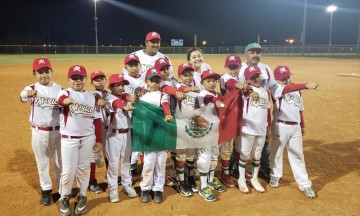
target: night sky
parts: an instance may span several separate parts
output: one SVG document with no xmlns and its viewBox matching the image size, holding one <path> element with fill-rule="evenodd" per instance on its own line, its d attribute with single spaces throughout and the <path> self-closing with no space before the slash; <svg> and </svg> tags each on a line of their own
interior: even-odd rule
<svg viewBox="0 0 360 216">
<path fill-rule="evenodd" d="M 257 41 L 257 35 L 261 36 L 262 42 L 265 38 L 268 44 L 285 44 L 285 39 L 292 38 L 296 41 L 300 40 L 303 24 L 304 0 L 164 0 L 99 0 L 97 4 L 98 30 L 99 45 L 138 45 L 143 44 L 146 33 L 150 31 L 158 31 L 163 38 L 162 45 L 170 44 L 170 39 L 177 38 L 184 39 L 185 46 L 193 46 L 193 36 L 196 32 L 199 41 L 207 40 L 209 46 L 224 46 L 245 45 L 250 42 Z M 0 35 L 0 44 L 42 44 L 46 43 L 55 44 L 95 44 L 94 21 L 94 0 L 13 0 L 11 1 L 3 1 L 0 11 L 1 22 Z M 330 14 L 326 12 L 326 6 L 332 3 L 339 7 L 333 15 L 333 21 L 332 44 L 357 44 L 360 15 L 360 0 L 308 0 L 306 39 L 306 44 L 328 44 L 329 34 Z"/>
</svg>

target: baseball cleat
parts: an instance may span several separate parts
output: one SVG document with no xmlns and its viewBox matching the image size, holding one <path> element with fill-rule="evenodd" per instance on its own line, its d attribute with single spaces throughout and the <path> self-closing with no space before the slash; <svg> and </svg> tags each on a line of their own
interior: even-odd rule
<svg viewBox="0 0 360 216">
<path fill-rule="evenodd" d="M 142 203 L 146 203 L 150 201 L 149 195 L 149 191 L 148 190 L 142 191 L 144 190 L 141 190 L 141 194 L 140 198 Z"/>
<path fill-rule="evenodd" d="M 315 193 L 314 192 L 311 187 L 303 187 L 299 186 L 299 189 L 304 192 L 305 196 L 312 199 L 316 197 Z"/>
<path fill-rule="evenodd" d="M 189 188 L 187 184 L 184 183 L 186 182 L 180 182 L 177 187 L 177 189 L 182 196 L 188 197 L 192 195 L 191 189 Z"/>
<path fill-rule="evenodd" d="M 108 197 L 110 202 L 115 203 L 120 201 L 119 196 L 119 194 L 117 190 L 115 189 L 113 189 L 109 191 L 109 195 Z"/>
<path fill-rule="evenodd" d="M 98 184 L 96 179 L 94 179 L 90 181 L 89 184 L 89 190 L 93 193 L 97 194 L 101 193 L 101 189 Z"/>
<path fill-rule="evenodd" d="M 166 186 L 170 186 L 170 187 L 174 186 L 174 184 L 172 180 L 168 177 L 166 175 L 165 180 L 165 184 Z"/>
<path fill-rule="evenodd" d="M 80 215 L 86 212 L 87 202 L 87 198 L 85 196 L 81 195 L 80 194 L 77 198 L 77 203 L 75 208 L 74 215 Z"/>
<path fill-rule="evenodd" d="M 41 201 L 40 201 L 42 205 L 46 206 L 50 205 L 51 201 L 51 194 L 52 190 L 42 190 L 42 192 Z"/>
<path fill-rule="evenodd" d="M 279 187 L 279 180 L 280 178 L 275 177 L 271 176 L 269 185 L 273 188 L 275 188 Z"/>
<path fill-rule="evenodd" d="M 250 180 L 252 186 L 256 191 L 260 193 L 264 193 L 265 191 L 265 190 L 260 183 L 257 178 L 254 178 Z"/>
<path fill-rule="evenodd" d="M 200 190 L 199 191 L 199 195 L 205 199 L 207 201 L 212 202 L 216 200 L 216 198 L 214 194 L 212 192 L 208 186 Z"/>
<path fill-rule="evenodd" d="M 199 190 L 195 180 L 194 176 L 189 176 L 188 179 L 187 183 L 190 188 L 191 189 L 193 193 L 195 193 L 199 192 Z"/>
<path fill-rule="evenodd" d="M 246 179 L 238 179 L 238 184 L 239 190 L 243 193 L 249 193 L 249 190 L 247 186 Z"/>
<path fill-rule="evenodd" d="M 220 179 L 221 182 L 228 187 L 235 187 L 234 181 L 233 181 L 231 176 L 228 174 L 222 173 Z"/>
<path fill-rule="evenodd" d="M 158 204 L 162 202 L 163 200 L 163 192 L 159 191 L 154 191 L 154 200 L 153 201 Z"/>
<path fill-rule="evenodd" d="M 133 198 L 137 196 L 137 194 L 134 188 L 130 183 L 128 186 L 123 186 L 123 192 L 126 193 L 129 198 Z"/>
<path fill-rule="evenodd" d="M 69 216 L 71 215 L 71 211 L 70 207 L 69 200 L 68 198 L 63 198 L 59 200 L 60 210 L 59 208 L 60 214 L 60 215 L 65 216 Z"/>
<path fill-rule="evenodd" d="M 208 182 L 208 186 L 210 189 L 218 191 L 220 193 L 225 191 L 224 187 L 223 187 L 219 181 L 220 180 L 215 180 L 212 182 Z"/>
</svg>

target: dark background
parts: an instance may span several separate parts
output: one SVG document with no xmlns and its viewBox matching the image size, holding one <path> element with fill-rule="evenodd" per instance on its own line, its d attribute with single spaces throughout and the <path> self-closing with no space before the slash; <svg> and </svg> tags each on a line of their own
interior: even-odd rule
<svg viewBox="0 0 360 216">
<path fill-rule="evenodd" d="M 299 43 L 303 25 L 304 0 L 186 0 L 99 0 L 97 4 L 98 30 L 99 45 L 143 45 L 146 32 L 155 31 L 161 33 L 163 46 L 170 43 L 170 39 L 177 38 L 184 39 L 184 46 L 193 46 L 193 38 L 196 33 L 199 41 L 206 40 L 208 46 L 225 46 L 242 45 L 256 41 L 259 34 L 262 42 L 266 39 L 266 44 L 285 44 L 285 40 L 290 38 L 295 39 L 295 43 Z M 3 2 L 0 11 L 1 22 L 0 35 L 0 44 L 86 44 L 95 45 L 94 20 L 94 0 L 16 0 Z M 306 38 L 306 44 L 328 44 L 329 36 L 330 13 L 326 13 L 326 7 L 331 4 L 338 6 L 338 10 L 333 13 L 332 44 L 357 44 L 360 15 L 360 0 L 308 0 Z"/>
</svg>

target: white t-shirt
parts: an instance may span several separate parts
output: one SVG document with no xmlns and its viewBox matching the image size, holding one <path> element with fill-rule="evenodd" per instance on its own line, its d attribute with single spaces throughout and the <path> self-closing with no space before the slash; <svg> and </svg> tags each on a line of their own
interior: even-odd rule
<svg viewBox="0 0 360 216">
<path fill-rule="evenodd" d="M 265 88 L 261 87 L 259 88 L 252 86 L 253 91 L 258 93 L 260 98 L 258 101 L 254 101 L 251 97 L 247 96 L 243 96 L 244 103 L 243 110 L 243 120 L 242 133 L 250 135 L 259 136 L 265 136 L 267 131 L 268 121 L 268 111 L 271 107 L 270 98 L 270 94 Z"/>
<path fill-rule="evenodd" d="M 275 82 L 274 76 L 269 66 L 260 62 L 259 62 L 257 66 L 260 68 L 261 72 L 261 76 L 262 80 L 261 87 L 263 87 L 269 90 L 274 86 L 276 85 L 276 80 Z M 245 61 L 244 63 L 243 61 L 242 66 L 240 69 L 239 76 L 239 80 L 241 83 L 245 83 L 245 78 L 244 74 L 245 70 L 248 66 Z"/>
<path fill-rule="evenodd" d="M 62 87 L 54 82 L 52 82 L 50 86 L 46 86 L 36 83 L 32 85 L 27 86 L 23 89 L 21 93 L 20 98 L 22 102 L 31 102 L 31 109 L 29 121 L 33 125 L 41 127 L 50 127 L 59 126 L 60 117 L 59 119 L 60 109 L 57 102 L 57 97 L 58 93 L 62 90 Z M 27 98 L 27 90 L 36 90 L 37 94 L 36 97 Z"/>
<path fill-rule="evenodd" d="M 201 68 L 200 66 L 200 71 L 198 72 L 194 71 L 194 77 L 193 75 L 194 82 L 194 86 L 200 87 L 199 88 L 199 90 L 203 90 L 204 88 L 201 83 L 201 75 L 204 71 L 209 70 L 211 70 L 210 64 L 209 66 L 207 63 L 202 63 Z"/>
<path fill-rule="evenodd" d="M 75 104 L 70 105 L 62 108 L 60 115 L 60 133 L 64 135 L 75 136 L 88 136 L 94 134 L 95 130 L 93 123 L 94 119 L 98 119 L 102 117 L 100 112 L 96 110 L 95 98 L 93 94 L 87 91 L 82 91 L 82 92 L 71 90 L 73 89 L 69 88 L 68 89 L 60 91 L 57 98 L 58 101 L 61 96 L 65 95 L 75 100 Z"/>
</svg>

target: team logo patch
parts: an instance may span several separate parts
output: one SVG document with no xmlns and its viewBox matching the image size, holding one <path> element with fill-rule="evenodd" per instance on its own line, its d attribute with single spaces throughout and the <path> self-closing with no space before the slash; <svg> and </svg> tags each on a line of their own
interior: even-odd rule
<svg viewBox="0 0 360 216">
<path fill-rule="evenodd" d="M 80 66 L 75 66 L 73 69 L 74 72 L 78 71 L 76 72 L 81 72 L 81 70 Z"/>
<path fill-rule="evenodd" d="M 269 107 L 269 100 L 266 98 L 264 98 L 260 97 L 259 100 L 255 101 L 251 99 L 250 101 L 250 105 L 255 107 L 259 107 L 264 109 L 268 109 Z"/>
<path fill-rule="evenodd" d="M 208 134 L 212 130 L 213 126 L 213 123 L 209 123 L 206 119 L 201 116 L 194 116 L 194 117 L 189 119 L 187 125 L 185 125 L 185 131 L 190 137 L 195 138 L 201 138 Z"/>
<path fill-rule="evenodd" d="M 281 72 L 279 73 L 283 73 L 287 72 L 286 68 L 285 67 L 281 67 L 279 71 Z"/>
<path fill-rule="evenodd" d="M 252 72 L 256 70 L 253 66 L 249 68 L 249 71 Z"/>
<path fill-rule="evenodd" d="M 34 103 L 35 106 L 43 108 L 48 107 L 56 107 L 57 105 L 57 100 L 54 98 L 40 97 L 36 97 Z"/>
<path fill-rule="evenodd" d="M 38 62 L 38 64 L 46 64 L 46 63 L 44 59 L 40 59 Z"/>
<path fill-rule="evenodd" d="M 229 59 L 229 61 L 235 61 L 235 56 L 230 56 Z"/>
<path fill-rule="evenodd" d="M 94 110 L 93 107 L 86 105 L 84 105 L 76 103 L 70 106 L 70 108 L 71 113 L 72 113 L 76 115 L 81 115 L 92 116 Z"/>
<path fill-rule="evenodd" d="M 300 97 L 298 95 L 294 94 L 285 94 L 284 99 L 288 104 L 300 104 Z"/>
</svg>

